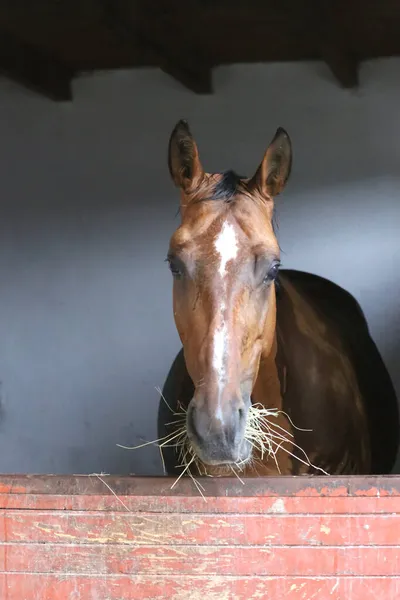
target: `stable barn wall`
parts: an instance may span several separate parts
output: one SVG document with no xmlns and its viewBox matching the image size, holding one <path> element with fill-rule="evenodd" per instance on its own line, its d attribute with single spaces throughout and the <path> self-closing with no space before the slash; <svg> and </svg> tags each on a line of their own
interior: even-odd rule
<svg viewBox="0 0 400 600">
<path fill-rule="evenodd" d="M 161 387 L 180 344 L 172 320 L 170 275 L 164 261 L 169 238 L 175 226 L 178 197 L 169 179 L 166 158 L 168 137 L 177 119 L 187 117 L 199 144 L 204 165 L 209 171 L 233 168 L 245 175 L 253 173 L 278 125 L 287 128 L 294 144 L 294 166 L 288 189 L 278 201 L 279 236 L 284 266 L 311 271 L 332 279 L 352 292 L 361 304 L 400 396 L 400 259 L 398 233 L 400 218 L 399 184 L 400 140 L 398 59 L 374 61 L 362 66 L 360 91 L 341 90 L 322 63 L 238 66 L 215 70 L 215 95 L 208 97 L 195 96 L 157 70 L 123 71 L 79 78 L 74 85 L 74 102 L 57 105 L 3 80 L 0 85 L 0 384 L 0 472 L 85 473 L 97 472 L 155 474 L 162 472 L 158 451 L 150 448 L 136 452 L 121 451 L 115 444 L 134 444 L 156 436 L 157 386 Z"/>
</svg>

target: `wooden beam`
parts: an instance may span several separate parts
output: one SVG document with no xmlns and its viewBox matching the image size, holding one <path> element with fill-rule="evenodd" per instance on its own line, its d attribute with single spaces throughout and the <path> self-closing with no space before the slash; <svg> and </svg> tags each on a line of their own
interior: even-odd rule
<svg viewBox="0 0 400 600">
<path fill-rule="evenodd" d="M 113 33 L 115 37 L 123 42 L 127 48 L 131 47 L 136 55 L 137 47 L 132 45 L 133 40 L 139 41 L 141 45 L 153 54 L 161 69 L 170 76 L 187 88 L 197 94 L 212 94 L 212 74 L 210 66 L 206 64 L 185 45 L 181 43 L 178 35 L 176 40 L 162 21 L 162 10 L 158 16 L 158 3 L 151 3 L 151 9 L 143 3 L 137 2 L 133 7 L 136 13 L 132 14 L 132 5 L 129 6 L 130 11 L 117 0 L 103 0 L 106 27 Z"/>
<path fill-rule="evenodd" d="M 325 44 L 321 48 L 322 57 L 341 86 L 348 89 L 357 87 L 359 83 L 359 62 L 351 53 L 340 48 L 336 45 Z"/>
<path fill-rule="evenodd" d="M 5 31 L 0 31 L 0 71 L 4 76 L 33 91 L 56 101 L 68 101 L 72 99 L 71 82 L 73 75 L 73 71 L 55 59 L 47 53 L 36 47 L 18 40 L 13 34 Z"/>
<path fill-rule="evenodd" d="M 314 28 L 317 33 L 319 49 L 321 53 L 321 57 L 326 63 L 335 77 L 344 88 L 353 88 L 358 86 L 359 80 L 358 76 L 359 66 L 359 61 L 355 55 L 351 52 L 346 41 L 350 18 L 349 9 L 340 2 L 339 3 L 335 0 L 316 0 L 313 4 L 314 10 L 317 17 L 314 21 Z"/>
</svg>

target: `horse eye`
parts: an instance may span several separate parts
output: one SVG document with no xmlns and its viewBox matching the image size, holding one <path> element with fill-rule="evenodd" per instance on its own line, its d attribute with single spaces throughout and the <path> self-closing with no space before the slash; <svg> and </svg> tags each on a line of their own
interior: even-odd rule
<svg viewBox="0 0 400 600">
<path fill-rule="evenodd" d="M 169 268 L 171 272 L 174 277 L 180 277 L 182 274 L 181 270 L 179 268 L 173 260 L 174 259 L 172 259 L 168 257 L 166 260 L 169 266 Z"/>
<path fill-rule="evenodd" d="M 279 269 L 280 265 L 279 263 L 274 263 L 270 268 L 264 280 L 264 283 L 269 283 L 270 281 L 274 281 L 277 277 L 279 273 Z"/>
</svg>

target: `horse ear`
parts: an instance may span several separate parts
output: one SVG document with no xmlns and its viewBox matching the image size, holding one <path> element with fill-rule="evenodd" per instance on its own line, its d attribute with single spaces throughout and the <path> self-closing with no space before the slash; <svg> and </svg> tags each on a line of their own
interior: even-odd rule
<svg viewBox="0 0 400 600">
<path fill-rule="evenodd" d="M 199 159 L 198 149 L 190 131 L 188 123 L 184 120 L 180 120 L 176 125 L 172 132 L 169 142 L 168 160 L 169 170 L 175 185 L 188 192 L 198 184 L 204 173 L 202 166 Z"/>
<path fill-rule="evenodd" d="M 281 193 L 285 186 L 290 174 L 292 162 L 292 147 L 290 138 L 287 132 L 282 128 L 278 128 L 264 156 L 262 161 L 255 174 L 248 185 L 256 187 L 264 196 L 271 198 Z"/>
</svg>

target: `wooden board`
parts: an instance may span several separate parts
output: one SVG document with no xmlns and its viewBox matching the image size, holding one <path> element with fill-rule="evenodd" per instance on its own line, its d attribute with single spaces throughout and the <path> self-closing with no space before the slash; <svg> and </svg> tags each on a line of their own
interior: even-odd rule
<svg viewBox="0 0 400 600">
<path fill-rule="evenodd" d="M 186 599 L 217 600 L 262 598 L 297 600 L 367 600 L 400 598 L 400 478 L 395 476 L 373 478 L 349 477 L 340 479 L 323 477 L 249 479 L 244 486 L 236 479 L 204 479 L 204 499 L 188 479 L 172 490 L 169 478 L 125 478 L 89 476 L 0 476 L 0 600 L 81 600 Z"/>
</svg>

